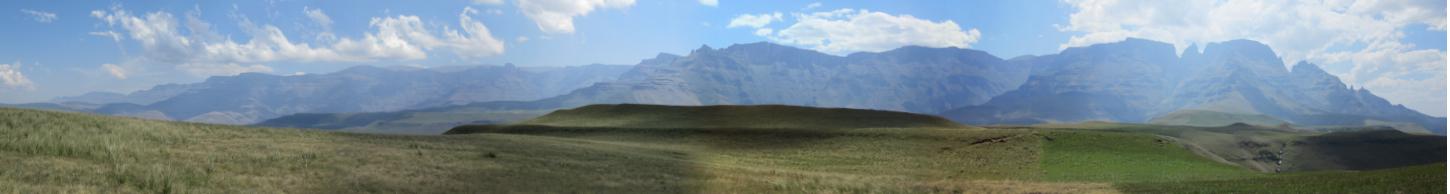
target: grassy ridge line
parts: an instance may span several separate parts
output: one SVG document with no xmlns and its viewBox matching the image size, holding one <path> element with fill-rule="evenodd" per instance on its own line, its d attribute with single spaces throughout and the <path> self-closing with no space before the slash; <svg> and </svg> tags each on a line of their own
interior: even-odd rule
<svg viewBox="0 0 1450 194">
<path fill-rule="evenodd" d="M 426 109 L 395 112 L 361 113 L 301 113 L 267 120 L 253 125 L 263 127 L 306 128 L 357 132 L 406 134 L 422 134 L 431 135 L 440 134 L 453 127 L 470 124 L 503 124 L 514 123 L 537 117 L 549 113 L 544 110 L 508 110 L 498 111 L 482 109 L 452 110 L 436 110 Z M 447 111 L 445 112 L 427 112 L 429 111 Z"/>
<path fill-rule="evenodd" d="M 731 106 L 727 105 L 709 106 L 682 106 L 623 104 L 598 104 L 564 110 L 558 110 L 543 116 L 518 123 L 523 125 L 577 126 L 586 127 L 625 127 L 670 128 L 728 127 L 751 128 L 862 128 L 885 127 L 969 127 L 940 117 L 918 114 L 899 112 L 840 108 L 822 108 L 776 105 Z"/>
<path fill-rule="evenodd" d="M 1244 123 L 1252 125 L 1265 126 L 1274 126 L 1289 122 L 1270 115 L 1264 114 L 1243 114 L 1229 113 L 1205 110 L 1179 110 L 1155 118 L 1147 122 L 1147 124 L 1175 125 L 1205 127 L 1217 127 L 1226 126 L 1235 123 Z"/>
</svg>

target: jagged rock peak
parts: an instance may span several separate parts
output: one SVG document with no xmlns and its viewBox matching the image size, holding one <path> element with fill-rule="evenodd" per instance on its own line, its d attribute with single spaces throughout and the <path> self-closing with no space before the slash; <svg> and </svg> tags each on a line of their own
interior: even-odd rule
<svg viewBox="0 0 1450 194">
<path fill-rule="evenodd" d="M 1292 73 L 1301 73 L 1301 71 L 1304 73 L 1315 73 L 1328 74 L 1326 72 L 1316 65 L 1305 61 L 1301 61 L 1297 63 L 1292 67 Z"/>
<path fill-rule="evenodd" d="M 710 51 L 714 49 L 712 48 L 707 45 L 702 44 L 702 46 L 694 52 L 701 52 Z"/>
</svg>

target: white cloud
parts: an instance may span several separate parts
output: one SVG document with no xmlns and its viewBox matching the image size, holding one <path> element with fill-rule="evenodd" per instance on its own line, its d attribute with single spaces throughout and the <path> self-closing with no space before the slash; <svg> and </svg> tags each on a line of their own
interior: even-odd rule
<svg viewBox="0 0 1450 194">
<path fill-rule="evenodd" d="M 530 40 L 529 38 L 522 36 L 516 38 L 517 42 L 521 42 L 520 43 Z"/>
<path fill-rule="evenodd" d="M 526 17 L 536 22 L 542 32 L 549 33 L 573 33 L 575 29 L 573 22 L 573 17 L 585 15 L 597 8 L 601 9 L 616 8 L 623 9 L 631 6 L 635 4 L 635 0 L 518 0 L 517 5 Z"/>
<path fill-rule="evenodd" d="M 183 35 L 177 18 L 166 12 L 147 13 L 143 16 L 137 15 L 113 5 L 110 12 L 99 10 L 93 11 L 91 15 L 105 21 L 112 26 L 119 24 L 129 34 L 129 38 L 138 41 L 145 50 L 139 58 L 149 61 L 175 65 L 191 63 L 211 64 L 244 63 L 275 61 L 340 61 L 361 62 L 383 60 L 409 60 L 426 58 L 425 50 L 439 48 L 453 51 L 461 57 L 498 55 L 503 53 L 503 43 L 493 38 L 486 27 L 470 18 L 468 14 L 478 12 L 470 8 L 464 8 L 464 12 L 459 15 L 462 32 L 443 26 L 441 39 L 424 27 L 423 22 L 416 16 L 400 16 L 384 18 L 373 18 L 370 27 L 378 27 L 377 33 L 365 33 L 364 37 L 357 40 L 342 38 L 328 45 L 313 46 L 306 43 L 292 43 L 276 26 L 256 24 L 244 16 L 233 16 L 242 30 L 253 38 L 249 42 L 239 43 L 219 35 L 210 28 L 210 23 L 200 20 L 199 8 L 187 14 L 185 26 L 190 35 Z M 310 19 L 322 26 L 329 26 L 333 21 L 319 10 L 305 10 Z"/>
<path fill-rule="evenodd" d="M 502 0 L 475 0 L 471 3 L 476 4 L 488 4 L 493 5 L 502 4 L 505 2 Z"/>
<path fill-rule="evenodd" d="M 26 13 L 31 14 L 34 19 L 39 22 L 50 22 L 58 17 L 57 16 L 57 15 L 53 13 L 44 12 L 25 9 L 21 9 L 20 11 Z"/>
<path fill-rule="evenodd" d="M 698 0 L 698 2 L 704 5 L 711 6 L 718 6 L 718 0 Z"/>
<path fill-rule="evenodd" d="M 760 28 L 762 29 L 757 29 L 754 33 L 755 35 L 760 36 L 766 36 L 770 35 L 773 31 L 773 29 L 769 28 Z"/>
<path fill-rule="evenodd" d="M 334 22 L 330 17 L 323 13 L 321 9 L 310 9 L 310 10 L 306 7 L 304 7 L 304 13 L 306 16 L 317 24 L 330 31 L 330 27 Z"/>
<path fill-rule="evenodd" d="M 503 14 L 505 13 L 501 10 L 495 9 L 491 9 L 486 11 L 487 13 L 499 15 Z"/>
<path fill-rule="evenodd" d="M 290 76 L 295 76 L 302 75 L 306 75 L 306 73 L 302 72 L 296 72 L 293 74 L 287 75 Z"/>
<path fill-rule="evenodd" d="M 1410 83 L 1446 83 L 1445 76 L 1435 76 L 1445 72 L 1445 51 L 1437 49 L 1414 50 L 1414 45 L 1399 43 L 1400 39 L 1406 37 L 1404 29 L 1412 24 L 1426 24 L 1430 30 L 1446 30 L 1445 1 L 1426 0 L 1295 1 L 1283 0 L 1122 0 L 1118 1 L 1064 0 L 1077 10 L 1069 18 L 1070 25 L 1056 26 L 1061 30 L 1087 33 L 1081 36 L 1074 36 L 1066 43 L 1060 45 L 1060 49 L 1102 43 L 1120 41 L 1127 37 L 1142 38 L 1172 43 L 1180 50 L 1191 44 L 1241 39 L 1255 40 L 1268 45 L 1289 65 L 1304 60 L 1320 64 L 1336 64 L 1351 63 L 1355 67 L 1347 72 L 1336 72 L 1347 84 L 1367 86 L 1371 90 L 1394 103 L 1405 103 L 1407 107 L 1423 110 L 1434 109 L 1442 116 L 1445 105 L 1445 89 L 1444 85 Z M 1330 52 L 1331 48 L 1360 47 L 1352 51 Z"/>
<path fill-rule="evenodd" d="M 104 64 L 99 68 L 103 71 L 116 78 L 121 79 L 126 79 L 129 74 L 129 71 L 117 65 L 112 64 Z"/>
<path fill-rule="evenodd" d="M 316 32 L 316 39 L 322 42 L 332 42 L 338 40 L 335 34 L 331 32 L 331 27 L 335 22 L 320 9 L 308 9 L 308 7 L 304 7 L 304 11 L 303 12 L 313 23 L 322 28 L 320 32 Z"/>
<path fill-rule="evenodd" d="M 952 21 L 933 22 L 906 15 L 893 16 L 885 13 L 862 10 L 841 9 L 829 12 L 819 12 L 808 14 L 793 14 L 799 19 L 797 23 L 788 28 L 780 30 L 771 39 L 782 43 L 815 46 L 811 49 L 826 52 L 853 51 L 862 51 L 879 52 L 910 45 L 933 47 L 951 47 L 970 48 L 970 44 L 978 41 L 982 34 L 976 29 L 964 30 L 957 24 Z"/>
<path fill-rule="evenodd" d="M 773 21 L 782 21 L 782 15 L 780 12 L 776 12 L 772 14 L 761 14 L 757 15 L 743 14 L 731 20 L 731 21 L 727 26 L 727 28 L 731 28 L 747 26 L 754 28 L 759 28 L 763 27 L 767 25 Z"/>
<path fill-rule="evenodd" d="M 219 64 L 188 63 L 175 66 L 175 69 L 184 71 L 191 75 L 204 77 L 209 76 L 234 76 L 242 73 L 255 72 L 271 72 L 275 69 L 264 65 L 260 65 L 242 66 L 235 63 Z"/>
<path fill-rule="evenodd" d="M 0 87 L 0 90 L 23 90 L 34 91 L 36 85 L 28 79 L 20 72 L 18 71 L 21 65 L 20 61 L 17 61 L 13 64 L 0 64 L 0 83 L 5 87 Z"/>
<path fill-rule="evenodd" d="M 815 2 L 817 3 L 813 3 L 809 4 L 804 8 L 801 10 L 809 10 L 818 7 L 822 5 L 820 2 Z"/>
</svg>

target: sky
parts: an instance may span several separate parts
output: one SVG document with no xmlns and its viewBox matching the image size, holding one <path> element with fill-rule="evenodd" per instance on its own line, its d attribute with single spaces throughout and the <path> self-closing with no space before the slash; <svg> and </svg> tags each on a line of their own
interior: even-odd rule
<svg viewBox="0 0 1450 194">
<path fill-rule="evenodd" d="M 840 55 L 856 52 L 880 52 L 909 45 L 968 48 L 984 51 L 1004 59 L 1025 55 L 1054 54 L 1066 48 L 1121 41 L 1130 37 L 1173 43 L 1180 52 L 1189 46 L 1238 39 L 1258 40 L 1270 46 L 1289 66 L 1301 61 L 1313 62 L 1355 88 L 1364 88 L 1392 102 L 1435 116 L 1446 116 L 1446 2 L 1442 0 L 1329 0 L 1325 1 L 1273 0 L 1056 0 L 986 1 L 861 1 L 778 0 L 766 1 L 700 0 L 541 0 L 323 1 L 289 0 L 200 1 L 106 1 L 0 1 L 0 38 L 0 103 L 29 103 L 99 91 L 125 94 L 161 84 L 202 82 L 209 77 L 253 72 L 283 75 L 330 73 L 356 65 L 433 67 L 467 65 L 570 66 L 596 64 L 632 65 L 661 53 L 686 54 L 704 44 L 715 48 L 765 41 Z"/>
</svg>

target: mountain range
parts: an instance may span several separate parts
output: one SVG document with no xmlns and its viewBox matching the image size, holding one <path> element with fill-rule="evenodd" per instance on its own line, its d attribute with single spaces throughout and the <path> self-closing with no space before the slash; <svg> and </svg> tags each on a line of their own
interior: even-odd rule
<svg viewBox="0 0 1450 194">
<path fill-rule="evenodd" d="M 1051 61 L 1044 72 L 1032 76 L 1021 86 L 980 105 L 969 106 L 942 112 L 941 116 L 970 125 L 1069 123 L 1095 120 L 1140 123 L 1176 110 L 1205 110 L 1243 114 L 1265 114 L 1284 119 L 1299 125 L 1328 126 L 1357 126 L 1378 122 L 1405 122 L 1416 123 L 1437 134 L 1445 134 L 1445 118 L 1428 116 L 1400 105 L 1394 105 L 1362 88 L 1356 89 L 1348 87 L 1336 77 L 1307 62 L 1298 62 L 1290 71 L 1268 46 L 1255 41 L 1239 40 L 1208 44 L 1200 54 L 1196 45 L 1186 49 L 1180 57 L 1174 56 L 1171 44 L 1131 38 L 1121 42 L 1066 49 L 1061 54 L 1038 57 Z"/>
<path fill-rule="evenodd" d="M 511 64 L 500 66 L 455 66 L 426 69 L 406 66 L 385 67 L 357 66 L 333 73 L 283 76 L 258 73 L 245 73 L 234 76 L 214 76 L 201 83 L 159 85 L 152 88 L 127 94 L 94 92 L 79 96 L 57 98 L 48 103 L 21 104 L 8 106 L 54 109 L 155 119 L 244 125 L 295 113 L 382 112 L 466 104 L 476 102 L 510 100 L 533 100 L 554 96 L 601 81 L 611 81 L 631 67 L 624 65 L 593 65 L 562 67 L 517 67 Z"/>
<path fill-rule="evenodd" d="M 632 66 L 595 65 L 546 69 L 506 66 L 481 66 L 423 69 L 403 67 L 382 68 L 361 66 L 323 75 L 280 76 L 254 73 L 213 77 L 202 83 L 164 85 L 126 95 L 98 93 L 55 99 L 52 103 L 13 105 L 151 118 L 234 124 L 249 124 L 294 113 L 309 113 L 308 118 L 349 118 L 314 115 L 318 113 L 385 112 L 413 109 L 409 115 L 425 110 L 460 110 L 503 111 L 568 109 L 592 104 L 745 105 L 772 104 L 899 111 L 937 115 L 969 125 L 1074 123 L 1083 121 L 1144 122 L 1177 110 L 1203 110 L 1239 114 L 1266 114 L 1303 126 L 1359 126 L 1388 122 L 1417 124 L 1436 134 L 1445 134 L 1445 118 L 1429 116 L 1389 102 L 1362 88 L 1351 88 L 1316 65 L 1301 61 L 1289 69 L 1267 45 L 1246 39 L 1207 44 L 1201 53 L 1195 44 L 1178 55 L 1171 44 L 1132 38 L 1120 42 L 1070 48 L 1056 54 L 1002 59 L 979 50 L 909 46 L 882 52 L 860 52 L 842 56 L 764 42 L 734 45 L 719 49 L 703 46 L 685 56 L 663 53 Z M 298 118 L 283 118 L 296 127 L 319 126 Z M 370 123 L 363 121 L 349 121 L 351 127 Z"/>
</svg>

